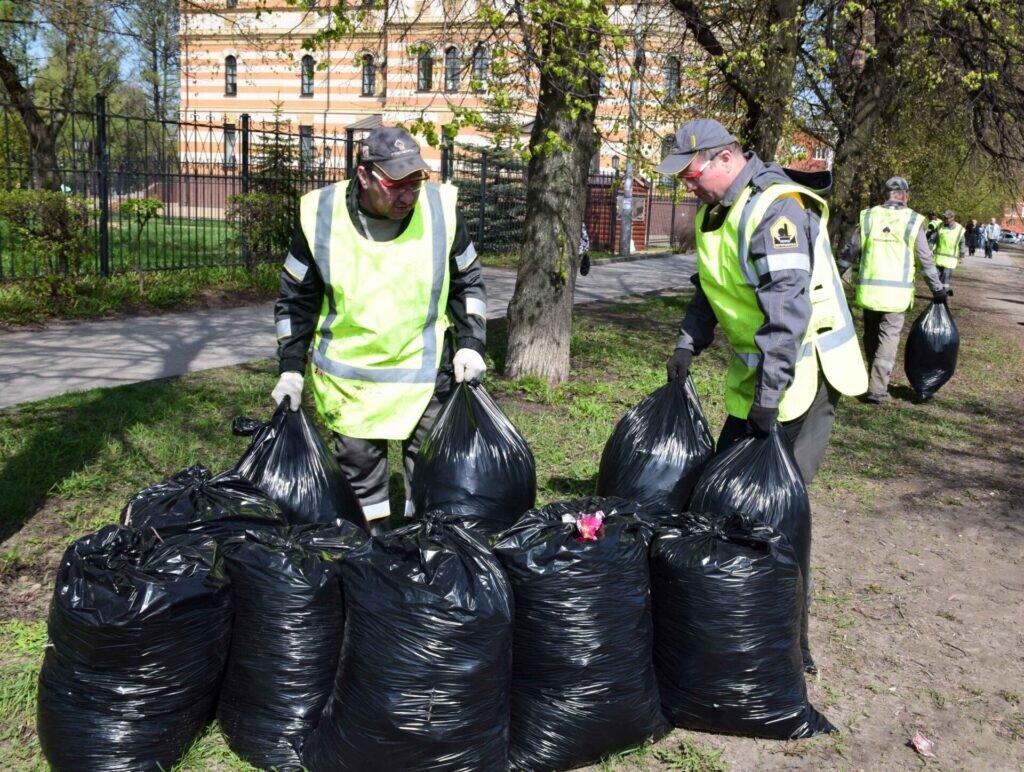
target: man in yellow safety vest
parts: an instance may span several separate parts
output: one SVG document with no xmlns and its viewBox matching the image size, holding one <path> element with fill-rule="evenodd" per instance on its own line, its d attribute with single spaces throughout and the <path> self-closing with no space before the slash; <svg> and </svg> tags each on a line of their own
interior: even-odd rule
<svg viewBox="0 0 1024 772">
<path fill-rule="evenodd" d="M 717 442 L 720 450 L 747 435 L 765 436 L 778 421 L 791 441 L 802 476 L 808 484 L 816 473 L 829 440 L 840 393 L 854 395 L 865 392 L 867 375 L 827 235 L 828 205 L 809 185 L 827 189 L 831 173 L 807 174 L 784 169 L 743 151 L 735 138 L 716 120 L 698 119 L 682 125 L 675 135 L 675 147 L 655 171 L 676 176 L 702 203 L 695 222 L 699 272 L 691 279 L 697 288 L 682 321 L 675 351 L 668 363 L 668 378 L 686 378 L 692 359 L 712 343 L 715 326 L 721 326 L 734 353 L 725 382 L 728 417 Z"/>
<path fill-rule="evenodd" d="M 934 260 L 940 277 L 947 292 L 951 297 L 954 293 L 951 288 L 951 279 L 953 270 L 957 267 L 959 259 L 965 258 L 967 250 L 965 235 L 966 231 L 964 227 L 956 222 L 954 209 L 947 209 L 944 213 L 942 223 L 929 234 L 929 244 L 933 251 Z"/>
<path fill-rule="evenodd" d="M 486 296 L 476 252 L 456 203 L 457 191 L 453 185 L 430 183 L 430 172 L 413 137 L 401 127 L 378 127 L 360 143 L 359 162 L 354 178 L 309 193 L 301 198 L 299 218 L 282 272 L 275 311 L 280 378 L 271 395 L 278 404 L 287 396 L 294 411 L 302 400 L 307 353 L 312 343 L 312 389 L 318 411 L 333 433 L 335 455 L 359 498 L 373 534 L 386 529 L 389 515 L 387 440 L 402 441 L 406 490 L 405 515 L 412 514 L 410 485 L 416 452 L 455 382 L 477 380 L 485 373 Z"/>
<path fill-rule="evenodd" d="M 884 204 L 863 210 L 849 242 L 839 255 L 838 266 L 841 275 L 856 263 L 860 262 L 855 301 L 864 311 L 864 348 L 870 368 L 870 379 L 866 402 L 880 404 L 890 401 L 888 385 L 895 360 L 906 311 L 913 305 L 915 280 L 914 255 L 920 264 L 936 303 L 946 303 L 947 293 L 936 269 L 925 232 L 925 218 L 907 206 L 910 196 L 910 186 L 906 179 L 895 175 L 886 182 L 887 199 Z"/>
</svg>

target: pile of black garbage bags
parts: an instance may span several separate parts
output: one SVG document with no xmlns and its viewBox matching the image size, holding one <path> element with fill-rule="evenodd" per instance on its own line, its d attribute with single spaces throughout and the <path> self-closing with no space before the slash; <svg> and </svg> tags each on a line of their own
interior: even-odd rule
<svg viewBox="0 0 1024 772">
<path fill-rule="evenodd" d="M 198 465 L 140 491 L 125 505 L 120 522 L 75 541 L 62 557 L 50 612 L 48 645 L 39 681 L 38 726 L 43 753 L 54 770 L 170 770 L 214 717 L 232 750 L 257 768 L 281 770 L 557 770 L 577 767 L 663 736 L 674 726 L 789 740 L 833 730 L 807 700 L 803 669 L 812 665 L 805 635 L 810 526 L 807 497 L 783 434 L 744 441 L 718 456 L 691 382 L 671 382 L 627 412 L 604 448 L 597 496 L 537 506 L 534 458 L 525 440 L 479 383 L 458 386 L 421 449 L 413 485 L 417 514 L 407 525 L 370 539 L 358 501 L 308 416 L 281 405 L 268 422 L 236 418 L 234 431 L 252 440 L 236 467 L 216 475 Z"/>
</svg>

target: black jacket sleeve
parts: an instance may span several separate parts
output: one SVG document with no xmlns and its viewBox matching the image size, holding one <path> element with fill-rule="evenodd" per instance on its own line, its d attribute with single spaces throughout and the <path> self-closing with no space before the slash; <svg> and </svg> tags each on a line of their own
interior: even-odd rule
<svg viewBox="0 0 1024 772">
<path fill-rule="evenodd" d="M 296 221 L 290 249 L 281 272 L 279 294 L 274 311 L 278 345 L 279 372 L 304 372 L 307 360 L 307 354 L 323 302 L 324 294 L 324 283 L 313 259 L 312 253 L 300 224 Z"/>
<path fill-rule="evenodd" d="M 482 356 L 485 352 L 487 312 L 486 295 L 480 263 L 461 212 L 457 212 L 455 237 L 449 257 L 450 279 L 447 312 L 454 333 L 456 348 L 471 348 Z"/>
</svg>

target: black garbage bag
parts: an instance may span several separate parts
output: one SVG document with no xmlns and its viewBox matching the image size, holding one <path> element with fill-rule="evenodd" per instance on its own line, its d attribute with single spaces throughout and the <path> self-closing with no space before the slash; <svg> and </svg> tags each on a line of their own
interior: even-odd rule
<svg viewBox="0 0 1024 772">
<path fill-rule="evenodd" d="M 810 586 L 811 515 L 807 489 L 795 460 L 789 440 L 777 423 L 767 438 L 749 437 L 737 442 L 708 463 L 693 492 L 689 509 L 694 513 L 711 515 L 743 513 L 758 519 L 783 534 L 797 556 L 805 588 L 805 607 Z M 806 672 L 815 673 L 816 669 L 809 647 L 807 609 L 802 611 L 801 644 Z"/>
<path fill-rule="evenodd" d="M 303 749 L 303 761 L 312 772 L 349 770 L 389 772 L 427 770 L 506 770 L 507 761 L 513 618 L 511 587 L 498 561 L 473 534 L 430 511 L 414 523 L 376 537 L 344 559 L 341 566 L 346 612 L 344 643 L 332 693 L 318 723 Z"/>
<path fill-rule="evenodd" d="M 714 453 L 714 441 L 690 378 L 684 380 L 672 380 L 652 393 L 628 411 L 618 424 L 605 446 L 601 459 L 597 490 L 598 496 L 616 496 L 636 501 L 649 516 L 685 511 L 694 486 L 704 466 Z"/>
<path fill-rule="evenodd" d="M 299 769 L 302 763 L 296 748 L 310 732 L 330 694 L 341 648 L 343 628 L 343 599 L 339 575 L 341 558 L 367 541 L 365 532 L 344 520 L 340 525 L 308 524 L 290 527 L 279 532 L 256 530 L 227 541 L 223 547 L 225 566 L 234 588 L 235 615 L 230 653 L 217 712 L 221 730 L 233 751 L 254 766 L 266 769 Z"/>
<path fill-rule="evenodd" d="M 946 304 L 930 303 L 913 324 L 906 343 L 904 365 L 906 374 L 912 388 L 922 400 L 930 399 L 953 375 L 956 368 L 960 340 L 958 329 Z"/>
<path fill-rule="evenodd" d="M 782 532 L 743 514 L 720 517 L 683 516 L 671 527 L 659 528 L 651 549 L 652 596 L 655 637 L 654 657 L 664 713 L 675 726 L 698 730 L 779 739 L 794 739 L 835 731 L 832 725 L 808 703 L 799 641 L 804 586 L 796 556 Z"/>
<path fill-rule="evenodd" d="M 492 548 L 508 572 L 515 595 L 515 648 L 513 657 L 511 767 L 535 772 L 566 769 L 590 763 L 614 752 L 659 738 L 669 730 L 661 711 L 652 658 L 652 634 L 648 554 L 651 526 L 637 519 L 635 504 L 621 499 L 593 497 L 556 503 L 528 512 L 515 526 L 500 535 Z M 598 525 L 592 518 L 598 511 L 605 515 Z"/>
<path fill-rule="evenodd" d="M 220 541 L 254 528 L 278 528 L 286 525 L 280 508 L 253 483 L 231 470 L 215 476 L 203 465 L 194 465 L 159 483 L 145 488 L 134 495 L 122 510 L 121 524 L 139 530 L 154 529 L 161 537 L 185 532 L 202 533 Z"/>
<path fill-rule="evenodd" d="M 248 417 L 236 417 L 232 425 L 234 435 L 252 436 L 251 443 L 235 467 L 235 471 L 253 482 L 280 506 L 288 523 L 335 523 L 346 520 L 366 529 L 367 525 L 362 508 L 348 480 L 312 422 L 301 408 L 296 411 L 289 410 L 289 400 L 283 400 L 267 423 Z"/>
<path fill-rule="evenodd" d="M 57 572 L 48 625 L 49 641 L 39 678 L 37 724 L 42 751 L 53 769 L 97 772 L 171 769 L 211 718 L 225 664 L 231 632 L 232 594 L 214 541 L 205 535 L 186 534 L 162 538 L 112 524 L 75 542 L 65 552 Z"/>
<path fill-rule="evenodd" d="M 492 535 L 511 525 L 536 502 L 536 478 L 534 457 L 526 441 L 480 384 L 463 382 L 455 388 L 419 449 L 414 468 L 412 494 L 416 514 L 436 510 L 457 515 L 464 525 L 485 535 Z"/>
</svg>

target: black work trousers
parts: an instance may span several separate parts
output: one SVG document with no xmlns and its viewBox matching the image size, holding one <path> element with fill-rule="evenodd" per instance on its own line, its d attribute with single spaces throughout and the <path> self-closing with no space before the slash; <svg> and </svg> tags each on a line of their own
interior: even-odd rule
<svg viewBox="0 0 1024 772">
<path fill-rule="evenodd" d="M 794 456 L 804 482 L 809 486 L 816 474 L 828 445 L 835 418 L 835 410 L 840 394 L 819 374 L 819 388 L 809 408 L 802 416 L 780 425 L 793 446 Z M 717 441 L 717 452 L 724 452 L 732 443 L 747 437 L 746 420 L 729 415 Z"/>
</svg>

